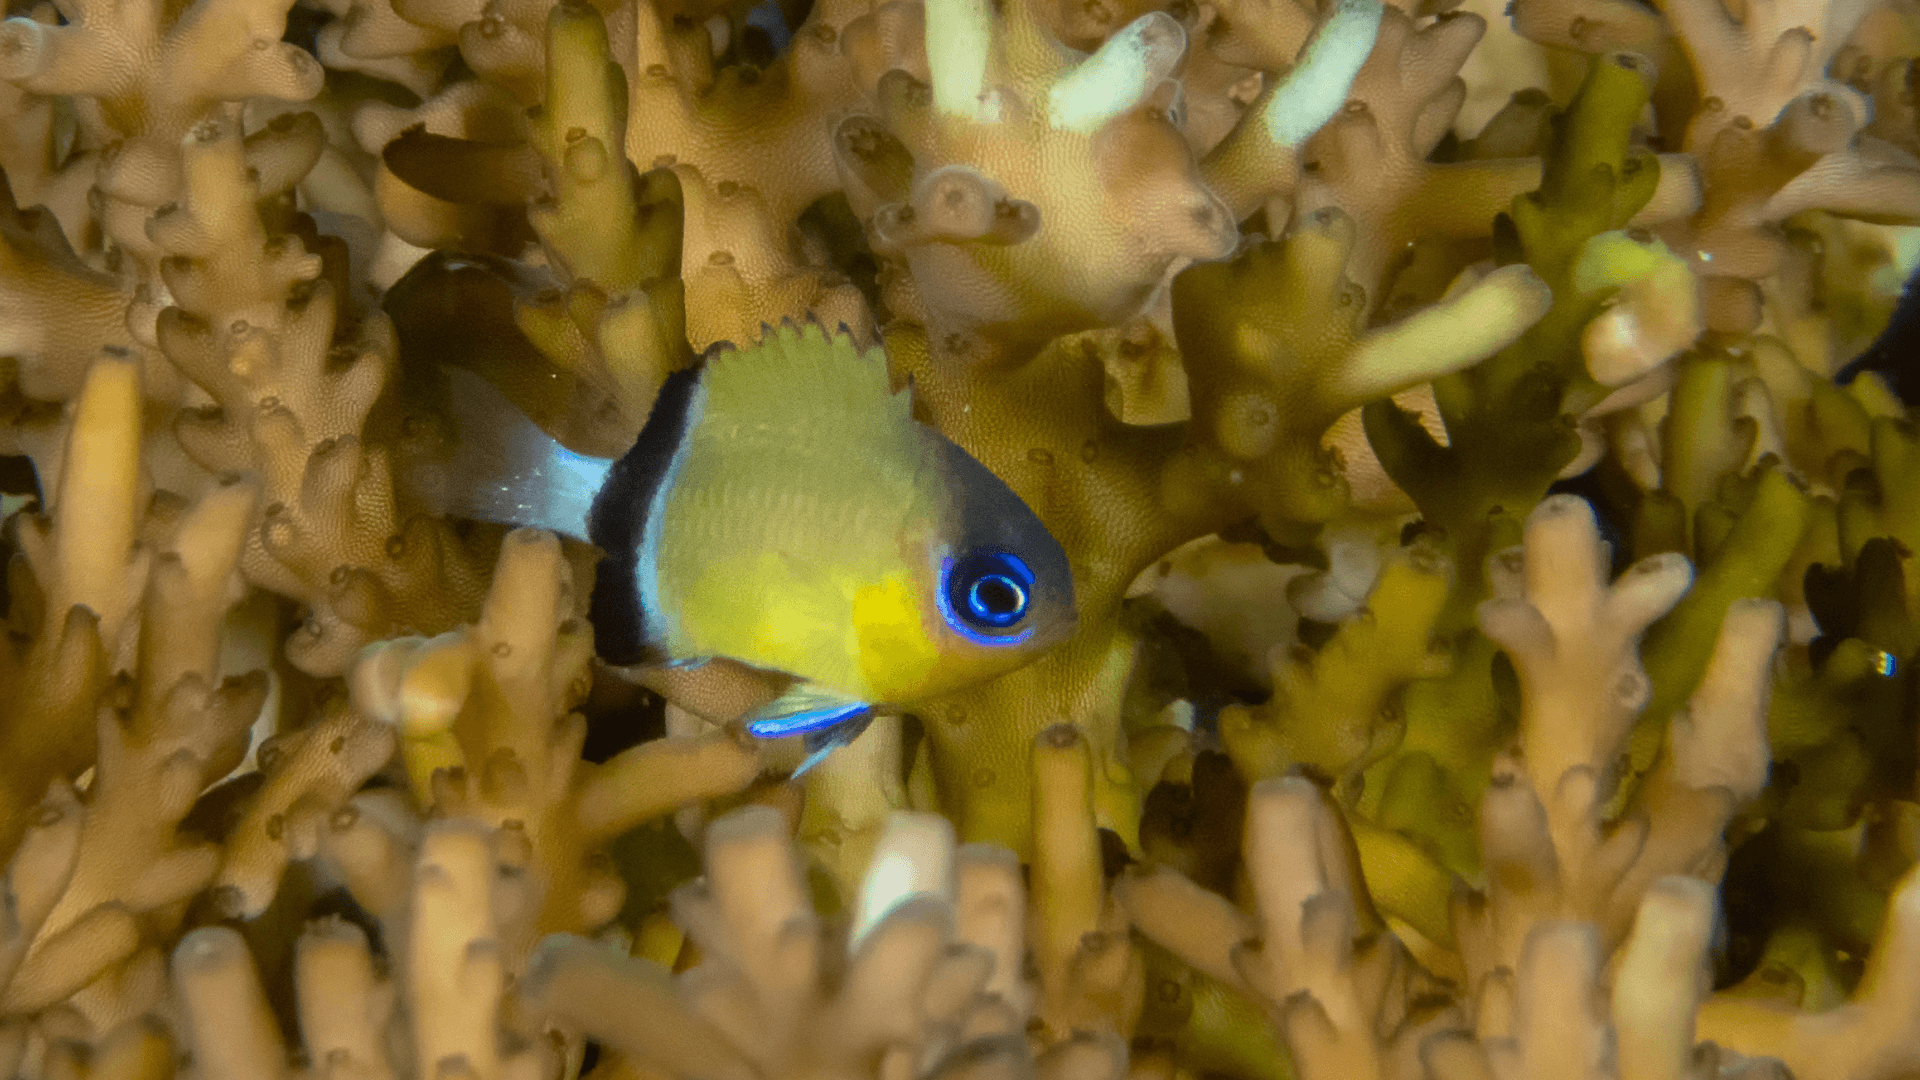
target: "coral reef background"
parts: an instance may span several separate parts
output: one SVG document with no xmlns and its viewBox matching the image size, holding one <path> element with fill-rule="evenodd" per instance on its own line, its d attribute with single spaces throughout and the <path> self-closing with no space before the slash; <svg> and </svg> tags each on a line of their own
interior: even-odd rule
<svg viewBox="0 0 1920 1080">
<path fill-rule="evenodd" d="M 1920 1074 L 1920 431 L 1907 404 L 1920 338 L 1891 338 L 1857 371 L 1920 257 L 1920 5 L 1904 0 L 1516 0 L 1504 11 L 1429 0 L 385 0 L 10 0 L 0 42 L 0 500 L 7 638 L 0 650 L 0 1075 L 33 1080 L 995 1078 L 1207 1080 L 1893 1080 Z M 614 671 L 595 658 L 586 608 L 597 552 L 551 534 L 458 518 L 447 369 L 477 371 L 574 451 L 613 456 L 633 442 L 662 380 L 717 342 L 743 343 L 807 318 L 883 345 L 918 412 L 1013 486 L 1070 552 L 1082 619 L 1073 641 L 1019 672 L 889 718 L 797 783 L 798 746 L 747 739 L 733 721 L 780 688 L 739 665 Z"/>
</svg>

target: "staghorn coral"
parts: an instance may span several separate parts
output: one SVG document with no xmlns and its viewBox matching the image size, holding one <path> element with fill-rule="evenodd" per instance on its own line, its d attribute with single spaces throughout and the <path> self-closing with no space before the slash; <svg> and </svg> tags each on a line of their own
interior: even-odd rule
<svg viewBox="0 0 1920 1080">
<path fill-rule="evenodd" d="M 706 876 L 675 896 L 676 916 L 701 951 L 701 962 L 676 979 L 646 959 L 624 959 L 576 939 L 550 939 L 534 962 L 525 988 L 534 1008 L 617 1049 L 633 1068 L 686 1076 L 825 1074 L 838 1075 L 1012 1075 L 1030 1060 L 1023 1030 L 1028 994 L 1016 969 L 1022 919 L 1018 869 L 999 851 L 953 847 L 950 826 L 939 818 L 896 817 L 882 840 L 850 926 L 829 934 L 807 904 L 796 857 L 777 813 L 765 807 L 724 817 L 709 828 Z M 1100 1053 L 1089 1063 L 1077 1045 L 1056 1055 L 1071 1073 L 1114 1076 L 1121 1062 L 1117 1048 L 1089 1040 Z"/>
<path fill-rule="evenodd" d="M 138 972 L 159 966 L 150 949 L 177 925 L 183 903 L 213 883 L 225 853 L 180 827 L 203 789 L 238 765 L 269 685 L 264 672 L 219 679 L 222 621 L 234 596 L 233 577 L 256 490 L 241 482 L 208 492 L 192 509 L 172 506 L 160 540 L 132 566 L 135 607 L 115 614 L 135 644 L 118 663 L 101 654 L 101 621 L 66 619 L 73 637 L 90 637 L 99 663 L 71 722 L 87 721 L 97 751 L 90 783 L 76 795 L 63 768 L 39 777 L 49 782 L 10 873 L 40 894 L 19 926 L 20 951 L 9 970 L 4 1010 L 17 1014 L 34 1014 L 94 985 L 73 1004 L 103 1025 L 145 1012 L 159 1004 Z M 131 364 L 99 361 L 80 402 L 83 424 L 118 405 L 132 436 Z M 124 439 L 72 455 L 69 476 L 109 469 L 137 476 L 136 448 Z M 72 556 L 85 547 L 51 528 L 37 542 Z M 16 782 L 32 778 L 35 754 L 23 746 L 22 770 L 11 775 Z M 54 585 L 60 578 L 42 563 L 40 579 Z M 59 714 L 42 711 L 34 720 L 57 724 Z M 118 449 L 118 462 L 89 459 Z M 132 509 L 135 491 L 123 490 L 119 498 Z"/>
<path fill-rule="evenodd" d="M 1892 1078 L 1912 1073 L 1920 649 L 1914 420 L 1898 372 L 1832 378 L 1893 319 L 1872 359 L 1903 354 L 1897 290 L 1914 265 L 1916 9 L 1907 1 L 1536 0 L 1454 14 L 1443 4 L 907 0 L 754 5 L 628 0 L 22 3 L 0 30 L 0 451 L 8 640 L 0 657 L 0 1069 L 25 1080 L 194 1075 L 645 1079 L 665 1076 L 1615 1078 Z M 917 412 L 1014 487 L 1069 551 L 1082 622 L 1070 643 L 1014 674 L 889 717 L 795 783 L 800 746 L 747 740 L 737 721 L 783 681 L 732 663 L 615 670 L 592 656 L 591 547 L 490 519 L 462 481 L 451 366 L 478 373 L 574 451 L 624 453 L 668 376 L 792 318 L 882 343 Z"/>
<path fill-rule="evenodd" d="M 156 4 L 79 4 L 62 11 L 64 25 L 48 25 L 27 16 L 8 19 L 0 31 L 5 57 L 4 77 L 22 90 L 41 95 L 70 95 L 86 104 L 76 110 L 96 170 L 95 189 L 106 202 L 98 209 L 98 228 L 151 275 L 160 254 L 145 234 L 146 219 L 176 196 L 184 178 L 178 140 L 222 105 L 260 97 L 302 102 L 319 92 L 325 71 L 311 53 L 280 40 L 290 4 L 205 2 L 168 9 Z"/>
<path fill-rule="evenodd" d="M 542 1076 L 553 1068 L 554 1045 L 534 1032 L 515 1041 L 501 1016 L 507 976 L 499 933 L 512 908 L 511 882 L 502 882 L 487 830 L 469 823 L 448 821 L 429 828 L 410 871 L 409 938 L 390 975 L 379 970 L 364 931 L 338 918 L 311 922 L 296 942 L 293 968 L 299 1038 L 314 1068 L 375 1076 L 469 1073 L 478 1076 Z M 263 991 L 245 939 L 231 928 L 210 925 L 190 932 L 173 951 L 172 977 L 182 1016 L 176 1038 L 192 1052 L 196 1074 L 208 1076 L 285 1076 L 309 1071 L 291 1066 L 283 1035 Z M 409 1022 L 399 1040 L 389 1036 L 397 1002 Z"/>
<path fill-rule="evenodd" d="M 162 267 L 177 304 L 162 313 L 157 327 L 161 350 L 215 402 L 182 415 L 175 430 L 188 454 L 212 472 L 257 471 L 264 479 L 263 508 L 244 560 L 250 579 L 310 604 L 313 616 L 288 649 L 293 662 L 314 673 L 338 673 L 361 644 L 401 628 L 439 629 L 471 609 L 483 576 L 467 543 L 437 522 L 408 517 L 393 495 L 391 443 L 384 446 L 367 422 L 388 378 L 395 348 L 391 327 L 370 315 L 340 347 L 342 289 L 323 275 L 322 262 L 293 232 L 270 233 L 254 205 L 269 174 L 246 163 L 236 125 L 209 119 L 187 135 L 185 198 L 154 217 L 149 230 L 168 257 Z"/>
<path fill-rule="evenodd" d="M 1022 489 L 1045 493 L 1034 501 L 1070 553 L 1083 552 L 1076 592 L 1086 630 L 1070 645 L 1021 672 L 928 710 L 942 800 L 961 817 L 963 836 L 1019 840 L 1024 774 L 1017 767 L 1032 733 L 1065 713 L 1087 728 L 1105 761 L 1117 759 L 1116 702 L 1132 647 L 1111 620 L 1127 584 L 1161 554 L 1184 541 L 1256 516 L 1276 529 L 1331 513 L 1342 493 L 1337 470 L 1313 442 L 1353 402 L 1475 360 L 1513 337 L 1544 308 L 1544 289 L 1521 267 L 1497 274 L 1450 302 L 1388 328 L 1364 329 L 1357 289 L 1336 274 L 1352 244 L 1351 223 L 1338 213 L 1323 212 L 1300 222 L 1286 240 L 1258 245 L 1230 263 L 1197 266 L 1174 282 L 1174 313 L 1183 356 L 1208 357 L 1209 366 L 1187 368 L 1195 418 L 1177 427 L 1131 428 L 1104 411 L 1098 357 L 1064 342 L 1012 373 L 970 356 L 941 356 L 940 342 L 906 330 L 889 341 L 942 427 Z M 1103 822 L 1127 835 L 1133 815 L 1123 789 L 1097 794 Z M 990 725 L 971 723 L 977 715 L 1024 719 Z M 1111 766 L 1095 775 L 1118 789 Z"/>
<path fill-rule="evenodd" d="M 591 633 L 572 611 L 578 603 L 557 539 L 546 533 L 518 529 L 505 540 L 487 601 L 477 624 L 432 638 L 385 641 L 364 652 L 351 676 L 360 709 L 398 728 L 401 755 L 416 805 L 436 819 L 473 820 L 502 830 L 502 848 L 512 850 L 527 895 L 524 934 L 505 939 L 512 956 L 525 955 L 535 933 L 599 930 L 619 913 L 623 889 L 601 850 L 613 837 L 679 806 L 743 789 L 759 774 L 757 749 L 725 735 L 659 740 L 634 747 L 596 766 L 580 760 L 586 720 L 572 710 L 587 689 Z"/>
<path fill-rule="evenodd" d="M 18 838 L 26 813 L 54 781 L 77 775 L 97 753 L 92 709 L 117 661 L 123 663 L 140 627 L 136 614 L 153 556 L 140 542 L 139 397 L 138 369 L 129 361 L 104 357 L 94 365 L 66 428 L 67 453 L 47 513 L 20 524 L 21 557 L 10 567 L 10 647 L 5 654 L 10 714 L 7 730 L 9 761 L 5 836 Z"/>
</svg>

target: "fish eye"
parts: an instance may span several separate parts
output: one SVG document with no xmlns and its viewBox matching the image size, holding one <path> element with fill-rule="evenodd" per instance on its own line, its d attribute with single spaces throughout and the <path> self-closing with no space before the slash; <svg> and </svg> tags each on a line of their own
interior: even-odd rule
<svg viewBox="0 0 1920 1080">
<path fill-rule="evenodd" d="M 1005 574 L 992 573 L 976 579 L 969 588 L 966 600 L 967 613 L 976 621 L 987 625 L 1000 626 L 1016 621 L 1023 615 L 1027 605 L 1027 595 L 1021 584 Z"/>
<path fill-rule="evenodd" d="M 972 553 L 948 566 L 943 590 L 947 619 L 959 629 L 994 636 L 1017 625 L 1029 613 L 1034 575 L 1025 562 L 1008 552 L 989 550 Z"/>
</svg>

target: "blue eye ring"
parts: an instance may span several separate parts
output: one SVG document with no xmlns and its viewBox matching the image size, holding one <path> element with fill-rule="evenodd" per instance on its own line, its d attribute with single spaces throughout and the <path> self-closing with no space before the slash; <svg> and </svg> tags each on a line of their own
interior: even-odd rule
<svg viewBox="0 0 1920 1080">
<path fill-rule="evenodd" d="M 1025 561 L 1008 552 L 989 549 L 972 552 L 957 560 L 945 559 L 940 597 L 942 613 L 951 627 L 966 637 L 982 644 L 1004 645 L 1026 640 L 1033 628 L 1015 630 L 1031 611 L 1035 575 Z"/>
<path fill-rule="evenodd" d="M 1027 592 L 1022 583 L 1003 573 L 988 573 L 974 579 L 968 586 L 963 609 L 969 621 L 986 627 L 1003 628 L 1012 625 L 1024 617 L 1029 601 Z"/>
</svg>

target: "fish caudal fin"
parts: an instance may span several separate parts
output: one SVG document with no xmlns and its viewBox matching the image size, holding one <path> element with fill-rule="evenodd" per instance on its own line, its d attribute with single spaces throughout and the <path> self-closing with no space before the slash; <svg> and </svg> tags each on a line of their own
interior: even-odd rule
<svg viewBox="0 0 1920 1080">
<path fill-rule="evenodd" d="M 572 452 L 538 426 L 486 379 L 460 367 L 443 368 L 449 386 L 448 413 L 453 425 L 451 454 L 444 458 L 408 464 L 397 476 L 406 498 L 436 512 L 476 520 L 540 528 L 581 540 L 588 540 L 588 519 L 593 502 L 614 461 Z"/>
</svg>

